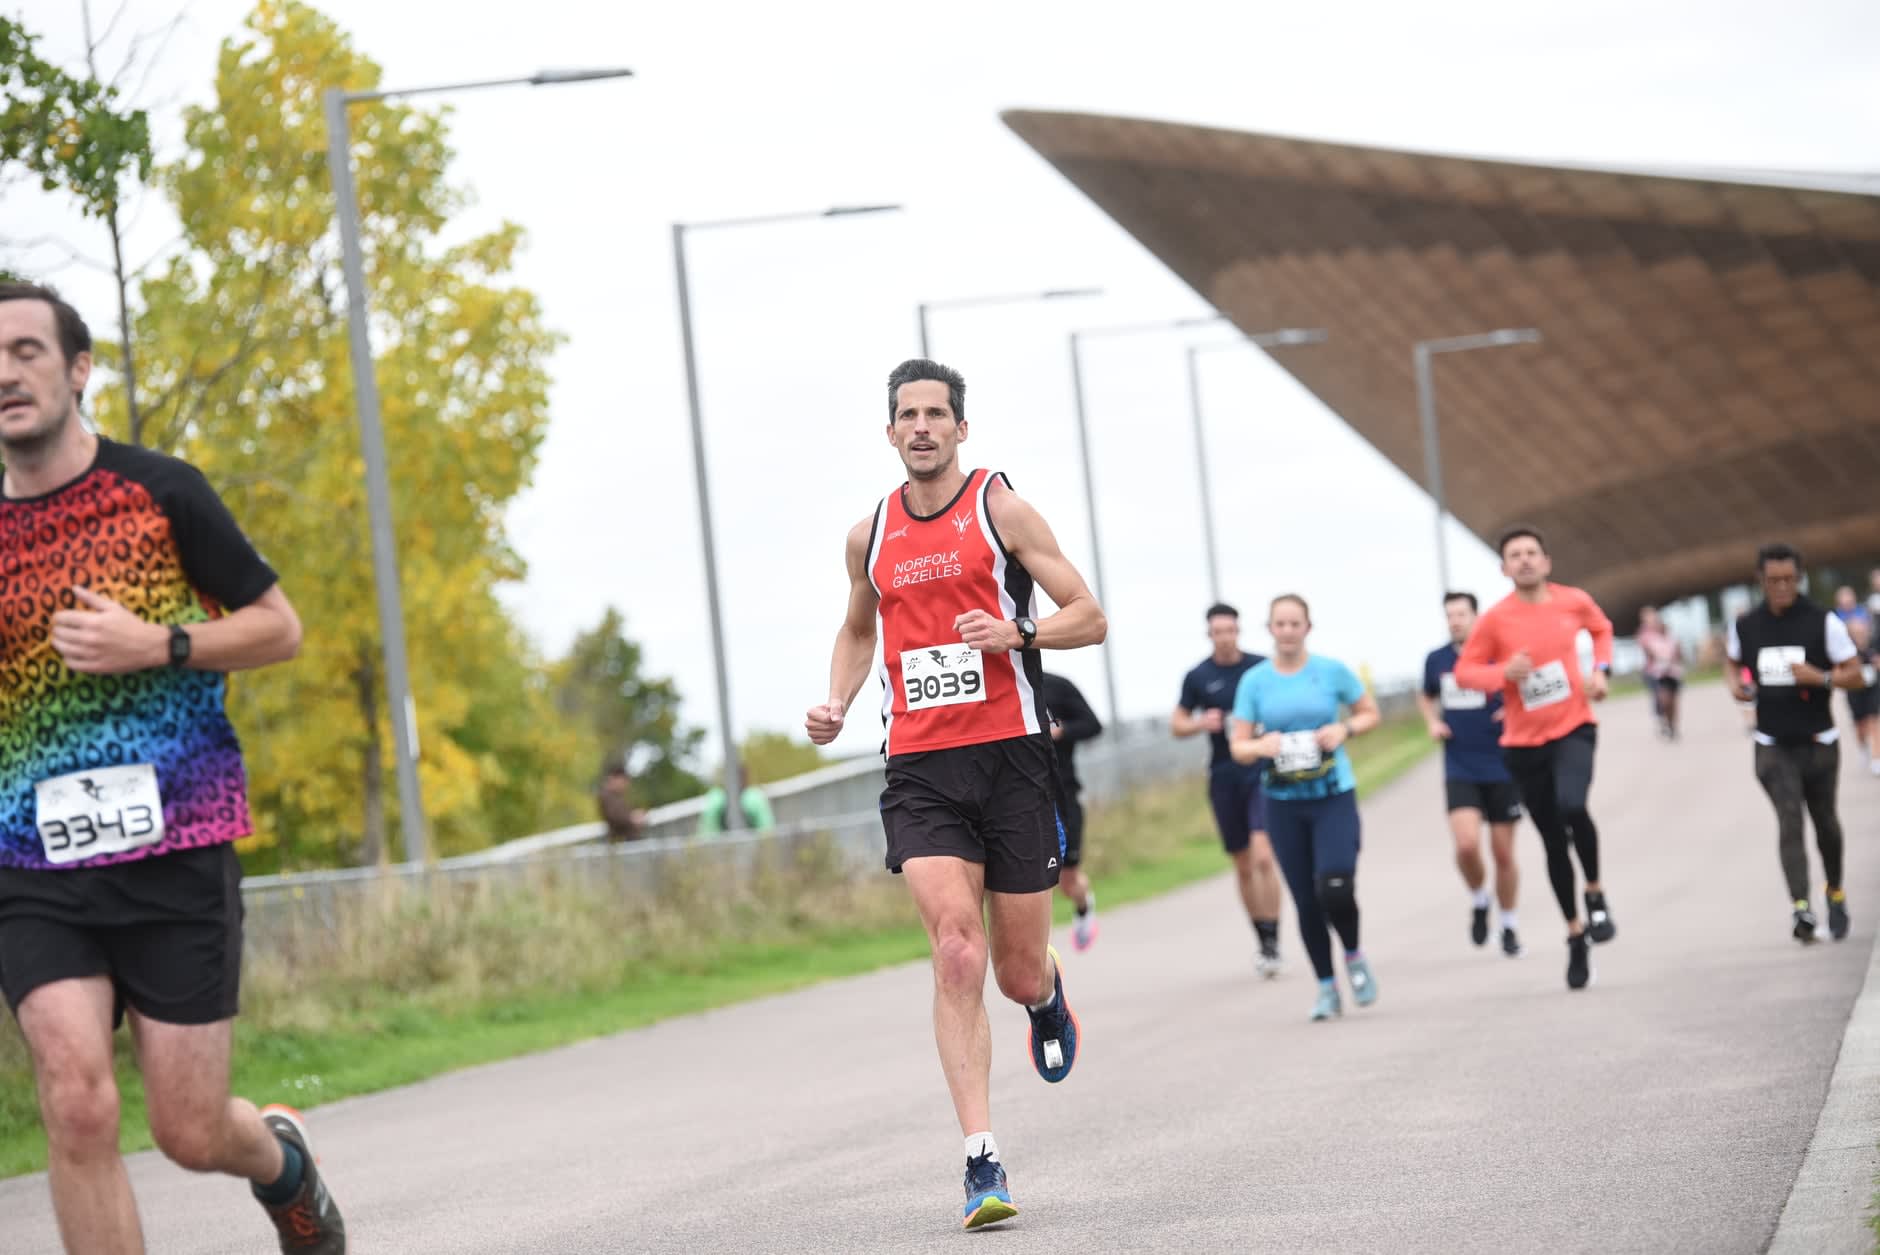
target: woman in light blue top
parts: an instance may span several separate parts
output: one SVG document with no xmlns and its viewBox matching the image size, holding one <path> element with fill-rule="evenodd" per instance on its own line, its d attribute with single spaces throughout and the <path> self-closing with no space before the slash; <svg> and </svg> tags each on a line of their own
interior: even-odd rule
<svg viewBox="0 0 1880 1255">
<path fill-rule="evenodd" d="M 1328 933 L 1328 922 L 1345 947 L 1347 976 L 1356 1004 L 1367 1007 L 1377 999 L 1377 984 L 1359 945 L 1359 911 L 1355 893 L 1355 867 L 1361 839 L 1353 772 L 1344 745 L 1349 738 L 1370 730 L 1380 721 L 1376 703 L 1350 668 L 1335 660 L 1309 655 L 1304 644 L 1311 628 L 1307 603 L 1290 593 L 1271 602 L 1268 627 L 1275 645 L 1273 656 L 1241 677 L 1233 709 L 1229 750 L 1244 765 L 1267 759 L 1268 835 L 1295 904 L 1302 938 L 1320 982 L 1312 1019 L 1325 1020 L 1342 1012 Z"/>
</svg>

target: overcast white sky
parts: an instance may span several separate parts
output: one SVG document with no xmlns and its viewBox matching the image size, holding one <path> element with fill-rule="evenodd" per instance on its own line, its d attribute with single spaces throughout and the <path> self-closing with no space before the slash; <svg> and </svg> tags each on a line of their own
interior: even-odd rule
<svg viewBox="0 0 1880 1255">
<path fill-rule="evenodd" d="M 1868 171 L 1880 168 L 1880 7 L 1869 2 L 1488 4 L 1061 3 L 596 5 L 585 0 L 330 0 L 324 5 L 396 86 L 504 76 L 546 67 L 627 64 L 639 77 L 625 82 L 467 94 L 454 99 L 455 180 L 477 194 L 464 231 L 512 218 L 532 237 L 516 279 L 542 293 L 549 321 L 570 338 L 556 359 L 552 428 L 534 490 L 512 511 L 512 532 L 531 574 L 509 601 L 545 651 L 558 651 L 610 603 L 624 610 L 653 670 L 678 678 L 693 722 L 713 726 L 713 690 L 668 223 L 863 202 L 903 202 L 904 214 L 693 235 L 693 301 L 729 636 L 735 725 L 800 730 L 803 708 L 820 700 L 845 590 L 841 537 L 901 476 L 883 436 L 886 371 L 913 351 L 916 301 L 1055 286 L 1102 285 L 1102 300 L 936 314 L 934 354 L 967 374 L 972 430 L 963 461 L 1002 468 L 1053 524 L 1067 553 L 1088 575 L 1089 539 L 1071 422 L 1067 330 L 1209 312 L 1204 303 L 1002 126 L 999 110 L 1020 107 L 1106 112 L 1378 145 L 1542 161 Z M 1228 351 L 1203 359 L 1225 595 L 1255 613 L 1272 593 L 1296 589 L 1314 602 L 1317 648 L 1390 677 L 1410 674 L 1442 635 L 1427 498 L 1329 412 L 1258 354 Z M 1180 674 L 1204 653 L 1205 580 L 1179 337 L 1110 340 L 1091 356 L 1087 381 L 1114 653 L 1124 714 L 1161 713 L 1173 704 Z M 179 102 L 209 100 L 217 46 L 251 9 L 245 0 L 195 0 L 144 92 L 165 156 L 179 143 Z M 15 190 L 0 209 L 0 236 L 55 232 L 102 258 L 102 236 L 57 200 Z M 6 3 L 69 62 L 82 54 L 77 0 Z M 1486 549 L 1455 530 L 1454 578 L 1489 599 L 1506 589 Z M 82 266 L 51 274 L 100 326 L 113 316 L 107 281 Z M 1102 708 L 1101 658 L 1089 650 L 1052 659 Z M 177 0 L 129 0 L 121 33 L 162 25 Z M 154 206 L 139 216 L 133 256 L 162 248 L 171 228 Z M 879 725 L 859 713 L 837 748 L 873 750 Z M 119 0 L 93 0 L 101 24 Z M 52 271 L 57 252 L 23 259 Z"/>
</svg>

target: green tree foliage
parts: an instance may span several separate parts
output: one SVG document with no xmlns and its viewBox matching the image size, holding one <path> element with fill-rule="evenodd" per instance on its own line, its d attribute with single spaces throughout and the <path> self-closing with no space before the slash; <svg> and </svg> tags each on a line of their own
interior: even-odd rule
<svg viewBox="0 0 1880 1255">
<path fill-rule="evenodd" d="M 87 212 L 102 217 L 117 205 L 121 178 L 129 172 L 147 181 L 153 162 L 146 114 L 141 110 L 118 110 L 115 88 L 71 75 L 37 55 L 35 37 L 17 21 L 0 15 L 0 166 L 18 165 L 37 177 L 45 190 L 64 189 L 78 199 Z"/>
<path fill-rule="evenodd" d="M 803 774 L 834 761 L 813 745 L 776 731 L 753 731 L 742 742 L 741 753 L 747 775 L 746 784 L 766 784 Z"/>
<path fill-rule="evenodd" d="M 634 778 L 634 804 L 648 807 L 702 794 L 705 785 L 683 765 L 693 757 L 704 733 L 681 726 L 680 695 L 671 679 L 643 675 L 641 648 L 625 635 L 625 618 L 611 607 L 594 629 L 582 632 L 550 672 L 556 706 L 566 727 L 577 732 L 587 756 L 580 761 L 593 781 L 605 764 L 627 760 Z"/>
<path fill-rule="evenodd" d="M 137 326 L 149 443 L 199 464 L 280 576 L 307 629 L 300 659 L 232 681 L 230 707 L 247 749 L 259 867 L 383 859 L 396 806 L 363 480 L 321 99 L 324 88 L 371 89 L 380 73 L 325 16 L 294 0 L 264 0 L 219 54 L 213 105 L 186 110 L 183 155 L 158 175 L 183 225 L 183 246 L 164 270 L 143 282 Z M 547 423 L 548 357 L 557 343 L 532 293 L 505 282 L 523 238 L 512 224 L 446 248 L 438 238 L 466 196 L 447 179 L 450 156 L 444 114 L 384 103 L 355 107 L 353 147 L 419 737 L 424 803 L 440 853 L 474 848 L 587 814 L 576 730 L 555 716 L 554 692 L 495 593 L 524 572 L 503 531 L 504 507 L 528 482 Z M 100 426 L 122 431 L 122 394 L 100 396 Z"/>
</svg>

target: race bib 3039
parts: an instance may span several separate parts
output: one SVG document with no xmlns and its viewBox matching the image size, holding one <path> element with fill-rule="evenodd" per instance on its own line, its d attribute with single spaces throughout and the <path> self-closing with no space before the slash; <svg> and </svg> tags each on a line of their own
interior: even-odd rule
<svg viewBox="0 0 1880 1255">
<path fill-rule="evenodd" d="M 901 655 L 901 678 L 908 711 L 985 701 L 983 660 L 981 652 L 962 643 L 904 651 Z"/>
</svg>

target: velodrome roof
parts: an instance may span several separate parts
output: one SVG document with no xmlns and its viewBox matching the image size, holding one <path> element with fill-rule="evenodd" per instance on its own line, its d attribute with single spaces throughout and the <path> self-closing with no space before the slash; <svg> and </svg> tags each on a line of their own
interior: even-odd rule
<svg viewBox="0 0 1880 1255">
<path fill-rule="evenodd" d="M 1331 333 L 1324 345 L 1272 351 L 1274 358 L 1418 483 L 1424 478 L 1412 358 L 1413 342 L 1511 327 L 1539 327 L 1544 343 L 1437 356 L 1435 374 L 1447 497 L 1455 516 L 1485 540 L 1515 521 L 1546 532 L 1558 579 L 1587 586 L 1623 625 L 1641 605 L 1744 581 L 1758 544 L 1778 537 L 1801 547 L 1812 565 L 1880 558 L 1880 203 L 1868 178 L 1765 175 L 1710 177 L 1531 165 L 1348 146 L 1144 120 L 1064 113 L 1010 112 L 1008 125 L 1244 331 L 1320 325 Z"/>
</svg>

